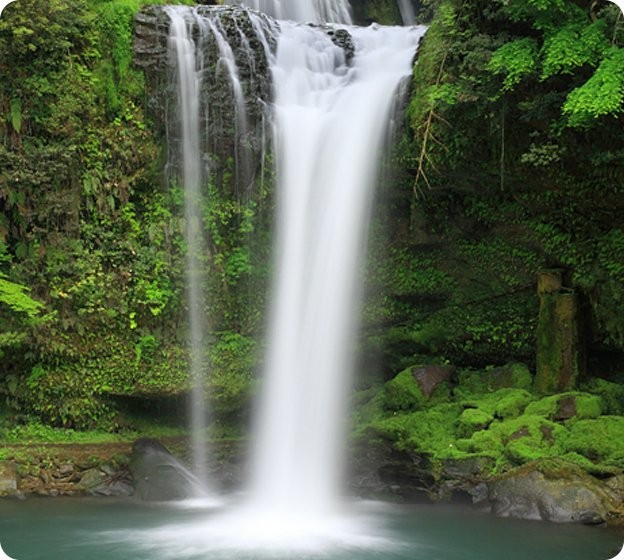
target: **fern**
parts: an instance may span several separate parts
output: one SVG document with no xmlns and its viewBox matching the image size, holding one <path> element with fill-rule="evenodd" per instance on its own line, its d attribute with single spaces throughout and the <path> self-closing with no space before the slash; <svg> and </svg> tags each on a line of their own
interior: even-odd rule
<svg viewBox="0 0 624 560">
<path fill-rule="evenodd" d="M 568 118 L 568 125 L 572 127 L 580 127 L 592 124 L 592 120 L 609 115 L 619 115 L 624 107 L 624 49 L 612 47 L 607 55 L 602 61 L 592 76 L 581 86 L 570 92 L 563 106 L 563 112 Z"/>
</svg>

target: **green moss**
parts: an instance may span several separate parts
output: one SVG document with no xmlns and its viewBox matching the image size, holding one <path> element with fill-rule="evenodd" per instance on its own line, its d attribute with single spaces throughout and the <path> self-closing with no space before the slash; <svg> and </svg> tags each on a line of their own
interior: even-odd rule
<svg viewBox="0 0 624 560">
<path fill-rule="evenodd" d="M 513 418 L 518 416 L 523 413 L 528 404 L 532 401 L 533 397 L 530 393 L 521 389 L 505 388 L 492 393 L 478 394 L 461 400 L 462 404 L 468 407 L 477 408 L 489 414 L 498 418 Z"/>
<path fill-rule="evenodd" d="M 456 447 L 457 434 L 456 429 L 457 419 L 461 411 L 461 406 L 452 404 L 441 404 L 428 409 L 402 414 L 375 420 L 370 424 L 369 428 L 386 439 L 392 441 L 397 449 L 411 452 L 428 454 L 434 459 L 454 458 L 466 455 Z"/>
<path fill-rule="evenodd" d="M 396 375 L 393 379 L 386 383 L 384 387 L 383 400 L 384 408 L 390 411 L 400 411 L 417 410 L 423 408 L 427 401 L 412 373 L 413 368 L 410 367 Z"/>
<path fill-rule="evenodd" d="M 496 456 L 504 455 L 506 459 L 516 464 L 520 464 L 543 457 L 555 456 L 560 452 L 556 443 L 557 438 L 566 430 L 559 425 L 538 416 L 524 415 L 517 418 L 493 422 L 487 430 L 476 432 L 469 440 L 462 442 L 461 446 L 463 450 L 475 453 L 484 453 Z"/>
<path fill-rule="evenodd" d="M 569 426 L 569 431 L 560 438 L 560 444 L 563 452 L 576 453 L 588 458 L 596 465 L 616 467 L 620 470 L 624 469 L 624 416 L 602 416 L 595 419 L 578 420 Z"/>
<path fill-rule="evenodd" d="M 533 382 L 531 374 L 527 366 L 521 363 L 511 363 L 504 366 L 495 368 L 489 368 L 482 370 L 464 370 L 460 372 L 458 376 L 459 384 L 455 391 L 456 394 L 465 397 L 469 395 L 478 395 L 504 388 L 509 388 L 522 389 L 526 391 L 530 390 Z"/>
<path fill-rule="evenodd" d="M 475 432 L 481 430 L 486 429 L 494 419 L 493 416 L 482 410 L 477 408 L 470 408 L 463 411 L 460 415 L 458 421 L 458 434 L 465 437 L 470 437 Z"/>
<path fill-rule="evenodd" d="M 585 384 L 582 388 L 589 393 L 599 395 L 602 400 L 603 408 L 603 413 L 609 415 L 624 415 L 624 385 L 620 383 L 615 383 L 603 379 L 595 378 Z"/>
<path fill-rule="evenodd" d="M 526 414 L 537 415 L 552 419 L 555 419 L 558 415 L 563 402 L 573 400 L 576 411 L 574 415 L 578 419 L 589 418 L 595 418 L 601 415 L 602 411 L 602 402 L 601 397 L 579 392 L 567 392 L 543 398 L 530 404 L 526 410 Z"/>
</svg>

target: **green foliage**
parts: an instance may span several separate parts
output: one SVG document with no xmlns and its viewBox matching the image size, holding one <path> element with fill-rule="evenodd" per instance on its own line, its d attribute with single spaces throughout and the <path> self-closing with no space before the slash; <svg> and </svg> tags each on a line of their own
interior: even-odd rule
<svg viewBox="0 0 624 560">
<path fill-rule="evenodd" d="M 609 42 L 606 35 L 606 21 L 598 20 L 588 26 L 585 22 L 573 22 L 555 30 L 552 34 L 546 35 L 542 49 L 542 80 L 557 74 L 570 74 L 585 65 L 595 66 L 605 52 L 609 47 Z"/>
<path fill-rule="evenodd" d="M 25 292 L 29 289 L 22 285 L 9 281 L 4 274 L 0 273 L 0 303 L 6 305 L 13 311 L 17 313 L 23 313 L 28 319 L 34 319 L 43 308 L 43 304 L 31 298 Z"/>
<path fill-rule="evenodd" d="M 503 86 L 503 90 L 511 90 L 522 80 L 535 72 L 537 65 L 537 60 L 538 44 L 534 39 L 527 37 L 506 43 L 493 53 L 489 64 L 487 68 L 495 74 L 504 74 Z"/>
<path fill-rule="evenodd" d="M 210 345 L 210 356 L 211 372 L 208 385 L 210 398 L 212 399 L 218 422 L 227 422 L 237 424 L 244 420 L 244 413 L 248 409 L 250 397 L 254 387 L 253 381 L 255 370 L 257 366 L 256 343 L 254 339 L 232 332 L 222 332 Z"/>
<path fill-rule="evenodd" d="M 593 125 L 599 117 L 610 116 L 618 116 L 624 108 L 624 48 L 613 48 L 608 50 L 595 72 L 586 83 L 570 92 L 563 108 L 563 112 L 568 118 L 569 125 L 576 127 Z"/>
</svg>

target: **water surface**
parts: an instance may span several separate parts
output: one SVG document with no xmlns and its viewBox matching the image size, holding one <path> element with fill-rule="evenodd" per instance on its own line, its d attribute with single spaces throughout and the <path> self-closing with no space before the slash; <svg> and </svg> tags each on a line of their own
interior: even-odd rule
<svg viewBox="0 0 624 560">
<path fill-rule="evenodd" d="M 313 527 L 308 534 L 298 534 L 294 519 L 272 535 L 263 525 L 257 534 L 251 536 L 243 514 L 237 515 L 235 508 L 217 509 L 179 504 L 147 504 L 130 500 L 57 498 L 20 501 L 0 500 L 0 542 L 6 554 L 18 560 L 163 560 L 167 559 L 186 560 L 247 560 L 268 558 L 282 560 L 450 560 L 606 560 L 616 555 L 622 545 L 621 534 L 602 528 L 500 519 L 459 506 L 393 506 L 376 503 L 360 503 L 340 521 Z"/>
</svg>

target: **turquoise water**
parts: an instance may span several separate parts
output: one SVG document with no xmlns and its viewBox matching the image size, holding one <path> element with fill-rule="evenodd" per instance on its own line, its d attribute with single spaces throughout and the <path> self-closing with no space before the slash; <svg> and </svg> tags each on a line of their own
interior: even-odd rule
<svg viewBox="0 0 624 560">
<path fill-rule="evenodd" d="M 54 498 L 19 501 L 0 500 L 0 543 L 7 554 L 17 560 L 175 560 L 224 559 L 249 560 L 267 558 L 282 560 L 320 559 L 331 560 L 606 560 L 615 556 L 622 546 L 622 534 L 602 528 L 500 519 L 486 514 L 476 513 L 464 506 L 397 506 L 363 503 L 349 513 L 349 523 L 336 527 L 316 527 L 299 543 L 291 525 L 284 526 L 273 546 L 269 540 L 262 540 L 256 549 L 243 520 L 237 517 L 235 509 L 226 515 L 220 510 L 175 505 L 139 503 L 131 500 Z"/>
</svg>

